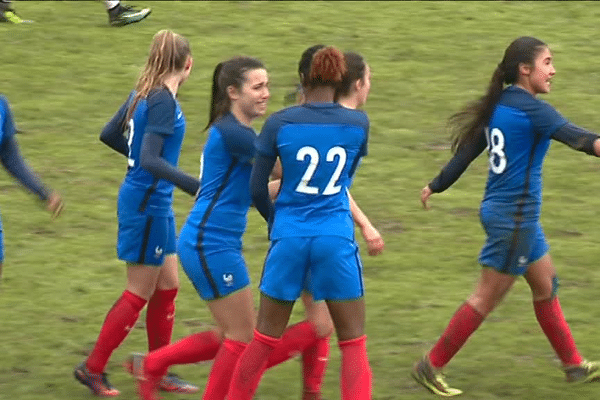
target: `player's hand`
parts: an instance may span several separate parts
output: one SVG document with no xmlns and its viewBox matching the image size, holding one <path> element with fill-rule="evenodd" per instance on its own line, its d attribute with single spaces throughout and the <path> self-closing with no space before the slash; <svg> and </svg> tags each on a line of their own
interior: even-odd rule
<svg viewBox="0 0 600 400">
<path fill-rule="evenodd" d="M 375 256 L 380 254 L 383 252 L 385 245 L 384 241 L 381 235 L 378 230 L 371 225 L 370 225 L 365 228 L 362 231 L 363 238 L 365 239 L 367 246 L 368 254 L 371 256 Z"/>
<path fill-rule="evenodd" d="M 421 191 L 421 201 L 424 209 L 428 210 L 430 208 L 428 204 L 428 200 L 429 198 L 433 193 L 430 187 L 427 184 Z"/>
<path fill-rule="evenodd" d="M 59 216 L 64 206 L 63 200 L 60 195 L 56 192 L 52 192 L 48 198 L 46 202 L 46 208 L 48 212 L 50 212 L 53 219 Z"/>
</svg>

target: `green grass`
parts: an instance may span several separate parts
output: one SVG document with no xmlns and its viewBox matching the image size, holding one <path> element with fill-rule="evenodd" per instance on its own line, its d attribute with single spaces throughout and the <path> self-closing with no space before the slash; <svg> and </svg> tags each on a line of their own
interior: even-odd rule
<svg viewBox="0 0 600 400">
<path fill-rule="evenodd" d="M 504 49 L 518 35 L 534 35 L 546 41 L 554 51 L 557 73 L 552 94 L 544 97 L 572 121 L 600 132 L 598 53 L 600 38 L 597 33 L 600 6 L 593 2 L 190 2 L 131 2 L 153 7 L 152 16 L 137 25 L 110 29 L 101 2 L 15 1 L 14 6 L 23 17 L 36 23 L 18 26 L 0 25 L 0 91 L 9 97 L 18 126 L 27 132 L 19 137 L 23 153 L 45 182 L 65 195 L 65 214 L 55 222 L 5 174 L 0 187 L 6 258 L 0 300 L 0 399 L 26 400 L 88 398 L 89 392 L 72 378 L 72 367 L 81 361 L 96 338 L 104 316 L 125 285 L 124 267 L 115 257 L 116 223 L 116 194 L 126 168 L 125 160 L 97 141 L 100 130 L 128 95 L 142 66 L 153 34 L 166 27 L 189 37 L 195 57 L 195 69 L 179 96 L 189 124 L 180 167 L 190 173 L 197 173 L 207 117 L 210 80 L 215 64 L 238 53 L 258 57 L 268 66 L 272 85 L 271 113 L 282 107 L 282 98 L 295 82 L 298 57 L 307 46 L 320 42 L 363 53 L 373 70 L 373 87 L 366 109 L 371 119 L 370 153 L 359 170 L 352 193 L 386 239 L 386 254 L 376 258 L 364 257 L 366 287 L 368 348 L 374 376 L 374 400 L 434 398 L 410 379 L 410 367 L 434 342 L 459 304 L 468 296 L 479 273 L 476 258 L 484 238 L 477 214 L 486 175 L 486 160 L 481 156 L 448 192 L 432 197 L 432 211 L 421 211 L 418 192 L 450 157 L 443 127 L 446 118 L 463 104 L 482 93 Z M 545 189 L 542 219 L 561 281 L 562 305 L 582 353 L 591 359 L 599 358 L 597 293 L 600 285 L 597 215 L 600 186 L 598 161 L 555 143 L 545 163 Z M 597 399 L 598 385 L 567 386 L 550 347 L 536 323 L 527 286 L 520 280 L 502 305 L 488 319 L 446 369 L 451 383 L 465 391 L 464 399 Z M 256 396 L 262 400 L 299 399 L 300 381 L 299 362 L 293 361 L 266 373 Z M 183 274 L 174 338 L 180 338 L 211 323 L 210 315 Z M 119 365 L 129 352 L 145 350 L 145 332 L 140 327 L 114 354 L 107 369 L 125 399 L 135 397 L 134 385 Z M 256 285 L 267 246 L 265 226 L 257 212 L 250 213 L 244 253 Z M 328 399 L 338 399 L 339 352 L 334 345 L 323 391 Z M 209 365 L 175 367 L 185 377 L 204 386 Z M 174 202 L 179 224 L 183 222 L 193 200 L 179 191 Z M 198 396 L 165 395 L 165 399 L 194 398 Z M 302 318 L 301 305 L 295 311 L 294 322 Z"/>
</svg>

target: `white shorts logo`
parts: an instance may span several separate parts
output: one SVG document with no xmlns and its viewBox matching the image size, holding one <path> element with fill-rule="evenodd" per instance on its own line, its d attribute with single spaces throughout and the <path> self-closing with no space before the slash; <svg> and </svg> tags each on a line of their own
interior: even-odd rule
<svg viewBox="0 0 600 400">
<path fill-rule="evenodd" d="M 163 250 L 163 249 L 158 246 L 156 246 L 155 251 L 155 258 L 160 258 L 161 254 L 162 256 Z"/>
<path fill-rule="evenodd" d="M 225 284 L 225 286 L 229 287 L 233 286 L 233 281 L 234 279 L 233 274 L 229 273 L 225 273 L 227 274 L 223 274 L 223 280 Z"/>
</svg>

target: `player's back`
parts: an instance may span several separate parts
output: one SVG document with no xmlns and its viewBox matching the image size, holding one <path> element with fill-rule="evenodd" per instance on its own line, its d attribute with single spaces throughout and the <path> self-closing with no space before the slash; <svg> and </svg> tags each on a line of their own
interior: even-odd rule
<svg viewBox="0 0 600 400">
<path fill-rule="evenodd" d="M 185 130 L 185 117 L 175 97 L 164 87 L 151 92 L 146 98 L 142 98 L 137 104 L 132 116 L 127 123 L 128 145 L 129 149 L 128 160 L 128 169 L 121 190 L 127 192 L 127 200 L 124 192 L 121 201 L 125 201 L 137 209 L 143 208 L 151 213 L 164 214 L 170 209 L 174 187 L 173 183 L 155 177 L 141 166 L 141 151 L 144 136 L 149 132 L 162 136 L 164 141 L 161 156 L 172 166 L 177 167 Z"/>
<path fill-rule="evenodd" d="M 550 143 L 551 135 L 566 122 L 550 105 L 536 98 L 521 88 L 512 86 L 505 89 L 495 109 L 485 133 L 488 141 L 489 161 L 490 166 L 484 201 L 495 203 L 499 208 L 503 205 L 514 210 L 518 207 L 526 217 L 537 218 L 540 212 L 542 185 L 542 165 Z"/>
<path fill-rule="evenodd" d="M 354 232 L 347 191 L 351 184 L 354 173 L 362 156 L 366 155 L 369 123 L 365 113 L 345 108 L 335 103 L 316 103 L 293 107 L 280 111 L 269 118 L 261 134 L 272 135 L 277 155 L 281 158 L 283 177 L 280 192 L 275 203 L 275 215 L 271 235 L 272 240 L 281 237 L 331 235 L 353 238 Z M 261 151 L 260 143 L 257 151 Z"/>
</svg>

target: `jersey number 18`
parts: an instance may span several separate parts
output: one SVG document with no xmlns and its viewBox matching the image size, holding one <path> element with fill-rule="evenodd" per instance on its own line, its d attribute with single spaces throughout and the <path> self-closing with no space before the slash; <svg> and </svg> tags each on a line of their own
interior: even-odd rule
<svg viewBox="0 0 600 400">
<path fill-rule="evenodd" d="M 505 140 L 504 136 L 501 130 L 497 128 L 493 128 L 490 133 L 488 126 L 485 130 L 486 139 L 488 144 L 489 164 L 491 171 L 496 174 L 502 174 L 506 168 L 507 164 L 506 152 L 504 152 Z"/>
</svg>

